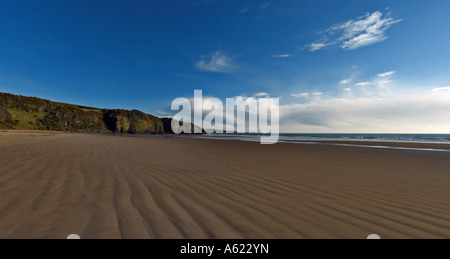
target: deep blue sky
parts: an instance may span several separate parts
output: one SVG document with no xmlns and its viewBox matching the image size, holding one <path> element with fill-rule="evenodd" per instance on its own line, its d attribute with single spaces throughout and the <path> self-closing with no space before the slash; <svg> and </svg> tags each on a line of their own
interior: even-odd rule
<svg viewBox="0 0 450 259">
<path fill-rule="evenodd" d="M 0 91 L 98 107 L 136 109 L 155 114 L 159 111 L 167 111 L 173 98 L 193 96 L 193 89 L 202 89 L 205 95 L 222 98 L 266 92 L 273 97 L 283 97 L 282 104 L 292 104 L 293 95 L 320 93 L 333 97 L 359 83 L 371 83 L 378 74 L 395 71 L 396 88 L 434 88 L 450 86 L 450 0 L 421 1 L 411 0 L 350 0 L 346 1 L 326 0 L 299 0 L 255 1 L 187 0 L 143 1 L 55 0 L 25 1 L 3 1 L 0 10 Z M 323 31 L 349 21 L 363 20 L 376 13 L 382 14 L 381 18 L 386 23 L 377 42 L 352 49 L 343 49 L 344 39 L 334 44 L 312 51 L 311 43 L 330 43 L 344 33 L 336 29 L 332 35 Z M 281 58 L 274 55 L 290 55 Z"/>
</svg>

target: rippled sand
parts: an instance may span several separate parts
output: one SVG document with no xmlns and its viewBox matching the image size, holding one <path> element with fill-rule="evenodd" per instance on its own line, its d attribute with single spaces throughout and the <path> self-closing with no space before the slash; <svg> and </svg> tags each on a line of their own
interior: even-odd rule
<svg viewBox="0 0 450 259">
<path fill-rule="evenodd" d="M 450 238 L 450 153 L 361 148 L 320 145 L 280 144 L 267 146 L 256 143 L 202 139 L 131 137 L 54 133 L 0 132 L 0 238 L 65 238 L 70 234 L 77 234 L 84 238 L 364 238 L 374 233 L 384 238 Z"/>
</svg>

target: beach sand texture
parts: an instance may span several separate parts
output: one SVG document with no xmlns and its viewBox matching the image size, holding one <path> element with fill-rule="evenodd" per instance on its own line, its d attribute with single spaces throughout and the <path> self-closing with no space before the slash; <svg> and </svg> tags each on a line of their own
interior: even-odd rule
<svg viewBox="0 0 450 259">
<path fill-rule="evenodd" d="M 77 234 L 84 238 L 337 238 L 365 238 L 371 234 L 377 234 L 384 238 L 450 238 L 450 153 L 362 148 L 336 146 L 291 144 L 264 145 L 260 143 L 182 138 L 128 137 L 85 134 L 10 132 L 0 132 L 0 238 L 65 238 L 70 234 Z"/>
</svg>

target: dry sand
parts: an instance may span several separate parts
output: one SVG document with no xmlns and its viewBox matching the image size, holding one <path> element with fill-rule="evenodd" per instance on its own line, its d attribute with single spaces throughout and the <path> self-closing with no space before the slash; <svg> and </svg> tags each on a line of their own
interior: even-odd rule
<svg viewBox="0 0 450 259">
<path fill-rule="evenodd" d="M 246 142 L 176 138 L 125 137 L 75 134 L 9 132 L 0 132 L 0 238 L 65 238 L 70 234 L 77 234 L 84 238 L 364 238 L 374 233 L 384 238 L 450 238 L 450 153 L 409 151 L 318 145 L 284 144 L 268 145 Z"/>
</svg>

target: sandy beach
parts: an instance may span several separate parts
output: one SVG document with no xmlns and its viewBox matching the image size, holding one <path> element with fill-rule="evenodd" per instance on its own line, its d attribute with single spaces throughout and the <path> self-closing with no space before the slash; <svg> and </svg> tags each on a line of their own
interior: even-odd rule
<svg viewBox="0 0 450 259">
<path fill-rule="evenodd" d="M 318 145 L 287 144 L 263 145 L 259 143 L 206 139 L 138 137 L 40 132 L 3 132 L 0 137 L 0 238 L 65 238 L 70 234 L 77 234 L 84 238 L 258 238 L 351 238 L 364 239 L 370 234 L 377 234 L 384 238 L 450 238 L 450 153 Z"/>
</svg>

